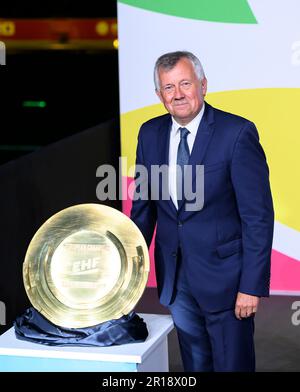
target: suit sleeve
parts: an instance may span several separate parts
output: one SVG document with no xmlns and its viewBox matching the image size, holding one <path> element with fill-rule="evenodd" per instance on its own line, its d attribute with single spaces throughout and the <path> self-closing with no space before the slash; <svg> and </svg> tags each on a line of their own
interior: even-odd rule
<svg viewBox="0 0 300 392">
<path fill-rule="evenodd" d="M 149 169 L 146 165 L 144 160 L 143 147 L 143 136 L 142 127 L 139 133 L 136 156 L 135 188 L 134 199 L 132 205 L 131 213 L 130 217 L 134 223 L 138 226 L 144 237 L 149 248 L 151 243 L 156 223 L 157 217 L 157 212 L 155 202 L 151 200 L 151 195 L 148 177 L 144 172 L 138 172 L 137 168 L 140 164 L 145 168 Z"/>
<path fill-rule="evenodd" d="M 272 199 L 269 181 L 269 172 L 264 152 L 259 142 L 259 137 L 255 126 L 252 122 L 248 122 L 242 129 L 237 140 L 233 153 L 231 169 L 231 176 L 242 226 L 243 260 L 239 291 L 248 294 L 258 296 L 269 296 L 270 276 L 270 262 L 273 236 L 274 218 L 273 204 Z"/>
</svg>

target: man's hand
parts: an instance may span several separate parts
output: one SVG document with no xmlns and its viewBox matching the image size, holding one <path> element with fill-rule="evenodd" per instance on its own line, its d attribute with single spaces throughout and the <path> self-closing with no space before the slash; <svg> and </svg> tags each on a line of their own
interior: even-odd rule
<svg viewBox="0 0 300 392">
<path fill-rule="evenodd" d="M 254 296 L 239 292 L 238 291 L 235 308 L 235 313 L 236 317 L 240 320 L 243 318 L 251 316 L 254 313 L 256 313 L 258 307 L 259 301 L 259 297 Z"/>
</svg>

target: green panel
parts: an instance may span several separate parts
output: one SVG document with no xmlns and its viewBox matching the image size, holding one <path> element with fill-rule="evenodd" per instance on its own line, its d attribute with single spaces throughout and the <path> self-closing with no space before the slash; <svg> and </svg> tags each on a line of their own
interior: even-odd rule
<svg viewBox="0 0 300 392">
<path fill-rule="evenodd" d="M 210 21 L 212 22 L 235 23 L 253 24 L 257 23 L 256 19 L 247 1 L 248 0 L 184 0 L 186 1 L 178 0 L 119 0 L 119 2 L 147 10 L 161 13 L 175 16 L 193 19 Z"/>
<path fill-rule="evenodd" d="M 23 107 L 38 108 L 45 108 L 47 105 L 45 101 L 23 101 L 22 104 Z"/>
</svg>

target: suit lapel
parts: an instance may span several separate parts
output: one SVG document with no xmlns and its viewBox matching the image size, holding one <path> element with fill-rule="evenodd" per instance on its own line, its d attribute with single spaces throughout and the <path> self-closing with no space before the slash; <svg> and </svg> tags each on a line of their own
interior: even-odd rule
<svg viewBox="0 0 300 392">
<path fill-rule="evenodd" d="M 169 149 L 170 135 L 172 124 L 171 116 L 169 115 L 168 115 L 161 124 L 158 131 L 158 141 L 157 145 L 158 149 L 159 163 L 160 165 L 167 164 L 168 164 L 169 160 Z"/>
<path fill-rule="evenodd" d="M 172 119 L 169 114 L 159 127 L 158 140 L 158 149 L 159 165 L 169 165 L 169 154 L 170 134 L 172 126 Z M 177 214 L 177 210 L 171 198 L 165 201 L 169 209 L 172 214 Z M 160 196 L 160 200 L 162 200 L 162 184 L 161 179 L 159 184 Z M 169 183 L 165 186 L 167 186 L 169 190 Z M 169 177 L 168 180 L 169 182 Z"/>
</svg>

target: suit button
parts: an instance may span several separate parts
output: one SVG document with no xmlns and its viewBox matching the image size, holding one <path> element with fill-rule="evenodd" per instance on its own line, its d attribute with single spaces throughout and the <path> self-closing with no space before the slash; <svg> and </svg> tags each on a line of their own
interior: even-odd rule
<svg viewBox="0 0 300 392">
<path fill-rule="evenodd" d="M 178 221 L 178 227 L 182 227 L 182 222 L 180 221 Z"/>
<path fill-rule="evenodd" d="M 174 258 L 177 257 L 177 252 L 173 252 L 172 255 Z"/>
</svg>

